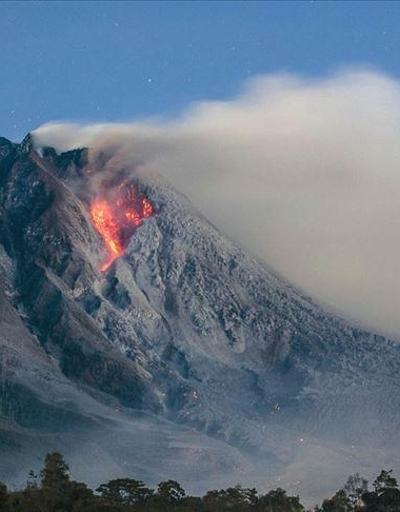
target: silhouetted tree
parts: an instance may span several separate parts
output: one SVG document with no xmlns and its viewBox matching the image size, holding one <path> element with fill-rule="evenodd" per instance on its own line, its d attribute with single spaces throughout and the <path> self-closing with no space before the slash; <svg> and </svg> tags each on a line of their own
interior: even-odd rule
<svg viewBox="0 0 400 512">
<path fill-rule="evenodd" d="M 260 497 L 255 510 L 258 512 L 304 512 L 304 508 L 301 504 L 298 497 L 287 496 L 286 491 L 280 488 L 271 491 L 265 495 Z"/>
<path fill-rule="evenodd" d="M 223 511 L 236 511 L 240 512 L 254 509 L 254 506 L 257 502 L 257 494 L 255 489 L 248 489 L 242 488 L 239 484 L 238 486 L 224 490 L 218 490 L 210 491 L 203 497 L 203 502 L 206 512 Z"/>
<path fill-rule="evenodd" d="M 132 505 L 139 503 L 143 503 L 149 499 L 152 495 L 153 491 L 146 487 L 142 481 L 124 478 L 126 479 L 115 479 L 110 481 L 106 484 L 103 484 L 96 489 L 106 501 L 112 503 Z"/>
<path fill-rule="evenodd" d="M 9 508 L 9 498 L 6 485 L 1 482 L 0 483 L 0 512 L 8 512 Z"/>
<path fill-rule="evenodd" d="M 373 483 L 373 486 L 377 494 L 386 489 L 392 488 L 393 489 L 398 487 L 397 481 L 392 475 L 392 470 L 386 471 L 387 470 L 382 470 L 380 474 Z"/>
<path fill-rule="evenodd" d="M 41 483 L 44 490 L 49 489 L 47 490 L 63 489 L 69 482 L 69 469 L 63 458 L 61 454 L 57 452 L 53 452 L 46 455 L 44 468 L 41 472 Z"/>
<path fill-rule="evenodd" d="M 80 512 L 85 507 L 89 505 L 93 502 L 94 495 L 92 490 L 88 488 L 86 484 L 81 482 L 71 481 L 68 486 L 67 491 L 67 500 L 70 505 L 71 503 L 71 510 L 74 512 Z"/>
<path fill-rule="evenodd" d="M 41 486 L 43 497 L 43 503 L 50 512 L 64 511 L 67 507 L 69 485 L 70 481 L 69 474 L 69 469 L 61 454 L 57 452 L 53 452 L 46 455 L 44 467 L 41 473 Z"/>
<path fill-rule="evenodd" d="M 27 485 L 27 489 L 36 489 L 38 486 L 38 475 L 32 470 L 30 470 L 28 474 Z"/>
<path fill-rule="evenodd" d="M 373 483 L 374 491 L 364 493 L 362 498 L 365 505 L 365 512 L 400 512 L 400 491 L 398 488 L 397 480 L 392 476 L 392 470 L 388 471 L 382 470 L 380 474 Z"/>
<path fill-rule="evenodd" d="M 353 506 L 351 501 L 344 490 L 339 490 L 332 498 L 324 500 L 321 507 L 320 512 L 350 512 L 354 510 Z"/>
<path fill-rule="evenodd" d="M 344 489 L 348 498 L 352 505 L 355 510 L 361 509 L 363 502 L 362 497 L 368 490 L 368 481 L 360 476 L 357 472 L 356 474 L 350 476 L 345 484 Z"/>
<path fill-rule="evenodd" d="M 184 490 L 179 483 L 173 480 L 170 480 L 159 483 L 157 491 L 157 495 L 167 502 L 171 503 L 175 503 L 180 501 L 184 498 L 186 494 Z"/>
</svg>

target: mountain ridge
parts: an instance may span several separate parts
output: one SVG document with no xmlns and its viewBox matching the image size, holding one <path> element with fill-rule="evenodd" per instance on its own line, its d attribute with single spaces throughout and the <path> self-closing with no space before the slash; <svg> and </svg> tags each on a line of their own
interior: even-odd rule
<svg viewBox="0 0 400 512">
<path fill-rule="evenodd" d="M 99 419 L 114 414 L 118 423 L 119 410 L 131 417 L 147 414 L 183 433 L 217 445 L 222 458 L 236 457 L 254 468 L 264 467 L 270 479 L 294 470 L 298 463 L 315 465 L 318 450 L 332 452 L 341 460 L 337 474 L 343 475 L 343 466 L 353 469 L 358 459 L 371 466 L 380 452 L 382 461 L 391 459 L 387 446 L 397 446 L 399 389 L 400 349 L 397 343 L 369 333 L 326 311 L 218 232 L 191 204 L 160 177 L 140 174 L 136 169 L 121 169 L 154 204 L 155 214 L 137 229 L 124 255 L 103 275 L 97 268 L 103 249 L 102 240 L 91 225 L 87 204 L 87 168 L 95 169 L 97 176 L 108 176 L 109 155 L 92 155 L 84 148 L 59 155 L 50 148 L 37 149 L 29 136 L 19 145 L 0 138 L 0 276 L 8 295 L 3 296 L 4 307 L 24 324 L 24 340 L 37 350 L 27 374 L 37 374 L 36 362 L 45 359 L 47 379 L 63 381 L 63 392 L 55 385 L 53 404 L 68 391 L 71 411 L 79 416 L 72 428 L 90 431 Z M 1 414 L 19 428 L 24 420 L 15 416 L 15 408 L 24 412 L 23 399 L 16 391 L 3 392 Z M 49 426 L 57 435 L 66 429 L 56 425 L 57 412 L 47 414 Z M 9 330 L 4 319 L 0 325 L 0 346 L 12 350 L 4 339 Z M 45 386 L 31 383 L 34 393 L 46 402 Z M 10 382 L 8 358 L 2 366 L 2 383 Z M 23 374 L 18 377 L 25 391 L 30 380 Z M 27 427 L 40 432 L 45 428 L 39 423 Z M 4 407 L 5 397 L 12 396 L 9 408 Z M 26 346 L 17 358 L 26 358 Z M 331 486 L 334 477 L 320 485 Z M 181 468 L 187 468 L 189 461 L 181 461 Z M 369 445 L 371 454 L 368 458 L 364 451 Z"/>
</svg>

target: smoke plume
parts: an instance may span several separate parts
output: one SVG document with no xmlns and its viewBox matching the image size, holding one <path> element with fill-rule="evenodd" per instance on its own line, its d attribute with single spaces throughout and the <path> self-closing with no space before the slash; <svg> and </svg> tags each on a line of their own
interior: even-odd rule
<svg viewBox="0 0 400 512">
<path fill-rule="evenodd" d="M 34 132 L 36 144 L 55 146 L 59 151 L 89 145 L 94 152 L 113 149 L 114 165 L 134 163 L 161 173 L 192 200 L 214 224 L 292 281 L 321 301 L 368 326 L 386 333 L 400 334 L 400 216 L 400 84 L 395 79 L 376 72 L 360 70 L 343 72 L 323 79 L 313 80 L 291 75 L 266 76 L 252 80 L 239 96 L 228 101 L 212 101 L 195 104 L 180 118 L 172 121 L 152 120 L 137 123 L 82 125 L 64 123 L 44 125 Z"/>
</svg>

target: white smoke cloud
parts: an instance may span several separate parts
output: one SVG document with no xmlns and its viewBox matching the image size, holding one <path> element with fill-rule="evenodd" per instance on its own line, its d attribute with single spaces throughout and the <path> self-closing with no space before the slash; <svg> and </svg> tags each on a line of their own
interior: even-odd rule
<svg viewBox="0 0 400 512">
<path fill-rule="evenodd" d="M 152 121 L 127 124 L 102 124 L 83 126 L 61 123 L 42 126 L 34 134 L 38 145 L 51 145 L 62 151 L 87 144 L 95 148 L 114 147 L 117 160 L 143 162 L 166 176 L 177 188 L 186 193 L 214 224 L 311 294 L 366 325 L 385 332 L 400 333 L 400 84 L 393 78 L 371 71 L 347 71 L 324 79 L 310 80 L 290 75 L 265 76 L 251 81 L 240 96 L 229 101 L 196 103 L 181 119 L 173 121 Z"/>
</svg>

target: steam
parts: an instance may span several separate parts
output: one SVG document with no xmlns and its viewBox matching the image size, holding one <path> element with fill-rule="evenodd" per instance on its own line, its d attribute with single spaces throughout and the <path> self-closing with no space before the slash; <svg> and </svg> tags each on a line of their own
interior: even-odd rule
<svg viewBox="0 0 400 512">
<path fill-rule="evenodd" d="M 126 124 L 101 124 L 85 126 L 64 123 L 43 125 L 34 133 L 37 144 L 54 146 L 61 151 L 88 144 L 94 152 L 114 148 L 114 165 L 135 162 L 162 173 L 179 189 L 189 196 L 213 223 L 291 280 L 319 299 L 368 326 L 387 333 L 400 333 L 400 84 L 393 78 L 371 71 L 347 71 L 324 79 L 310 80 L 291 75 L 272 75 L 252 80 L 239 97 L 223 102 L 205 102 L 195 105 L 180 119 L 172 121 L 151 121 Z"/>
</svg>

